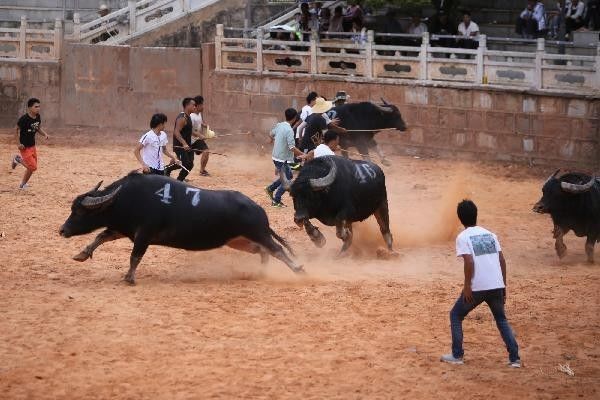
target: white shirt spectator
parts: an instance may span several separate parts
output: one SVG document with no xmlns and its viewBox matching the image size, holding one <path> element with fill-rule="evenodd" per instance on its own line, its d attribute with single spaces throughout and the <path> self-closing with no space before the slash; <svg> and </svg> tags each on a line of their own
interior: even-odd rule
<svg viewBox="0 0 600 400">
<path fill-rule="evenodd" d="M 330 147 L 325 144 L 321 144 L 315 148 L 314 153 L 314 157 L 316 158 L 324 156 L 332 155 L 336 155 L 335 154 L 330 148 Z"/>
<path fill-rule="evenodd" d="M 139 142 L 142 144 L 141 154 L 143 162 L 149 167 L 158 170 L 164 170 L 164 164 L 161 159 L 162 147 L 165 147 L 168 143 L 167 134 L 162 130 L 158 136 L 152 129 L 142 136 Z"/>
<path fill-rule="evenodd" d="M 471 284 L 472 291 L 478 291 L 505 288 L 499 258 L 499 253 L 501 249 L 497 236 L 491 232 L 479 226 L 467 228 L 457 236 L 456 243 L 456 252 L 458 257 L 465 255 L 472 255 L 474 262 L 474 273 Z"/>
<path fill-rule="evenodd" d="M 585 6 L 584 1 L 580 0 L 576 6 L 573 6 L 572 2 L 570 2 L 570 1 L 566 3 L 566 18 L 570 18 L 574 20 L 579 18 L 583 18 L 583 15 L 585 10 Z"/>
<path fill-rule="evenodd" d="M 425 32 L 428 32 L 427 26 L 423 23 L 422 22 L 417 25 L 415 25 L 411 24 L 408 29 L 408 33 L 411 34 L 417 35 L 421 35 Z"/>
<path fill-rule="evenodd" d="M 201 127 L 203 122 L 203 119 L 201 113 L 190 113 L 190 117 L 192 122 L 194 132 L 195 131 L 201 131 Z"/>
<path fill-rule="evenodd" d="M 306 121 L 306 118 L 310 115 L 312 114 L 312 107 L 308 104 L 304 106 L 301 111 L 300 118 L 302 121 Z"/>
<path fill-rule="evenodd" d="M 474 22 L 472 20 L 466 28 L 464 22 L 461 22 L 458 27 L 458 30 L 461 35 L 466 36 L 473 36 L 472 33 L 478 34 L 479 32 L 479 28 L 477 24 Z"/>
<path fill-rule="evenodd" d="M 546 29 L 546 23 L 545 16 L 546 16 L 544 4 L 540 1 L 538 1 L 534 7 L 533 12 L 533 18 L 537 21 L 538 25 L 538 31 L 541 31 Z"/>
</svg>

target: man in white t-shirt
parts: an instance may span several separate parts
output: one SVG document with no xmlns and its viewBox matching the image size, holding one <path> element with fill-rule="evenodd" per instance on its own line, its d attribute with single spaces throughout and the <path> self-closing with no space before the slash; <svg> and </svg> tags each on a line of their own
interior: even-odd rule
<svg viewBox="0 0 600 400">
<path fill-rule="evenodd" d="M 200 176 L 211 176 L 206 169 L 206 167 L 209 157 L 208 147 L 205 141 L 206 137 L 204 133 L 208 127 L 204 121 L 202 116 L 204 100 L 202 96 L 197 96 L 193 99 L 196 105 L 195 112 L 190 113 L 190 118 L 192 122 L 192 136 L 197 138 L 191 146 L 197 156 L 201 154 L 200 161 Z"/>
<path fill-rule="evenodd" d="M 463 337 L 462 322 L 469 312 L 483 302 L 487 303 L 494 317 L 498 329 L 506 345 L 509 355 L 509 366 L 515 368 L 521 368 L 521 363 L 518 352 L 518 346 L 511 327 L 505 315 L 504 305 L 506 296 L 506 263 L 498 240 L 495 234 L 477 225 L 477 207 L 471 200 L 464 200 L 457 206 L 457 214 L 465 229 L 456 239 L 456 246 L 457 256 L 463 258 L 465 279 L 463 290 L 450 313 L 452 344 L 452 353 L 441 356 L 441 361 L 453 364 L 463 364 Z"/>
<path fill-rule="evenodd" d="M 479 28 L 477 24 L 471 20 L 471 16 L 469 11 L 465 10 L 463 13 L 463 20 L 458 26 L 458 34 L 463 36 L 466 38 L 458 40 L 458 46 L 462 48 L 471 49 L 476 49 L 478 46 L 478 42 L 472 38 L 479 36 Z M 465 58 L 470 58 L 472 55 L 464 55 Z"/>
<path fill-rule="evenodd" d="M 134 154 L 142 166 L 143 173 L 164 175 L 164 171 L 165 165 L 161 158 L 163 153 L 172 159 L 169 161 L 173 164 L 178 163 L 175 155 L 170 152 L 167 148 L 168 139 L 164 129 L 167 119 L 166 115 L 159 113 L 152 116 L 150 123 L 151 130 L 145 133 L 141 138 L 134 150 Z"/>
<path fill-rule="evenodd" d="M 323 142 L 316 147 L 314 151 L 314 158 L 331 155 L 335 155 L 335 151 L 337 150 L 339 143 L 339 137 L 337 133 L 333 131 L 329 130 L 323 135 Z"/>
</svg>

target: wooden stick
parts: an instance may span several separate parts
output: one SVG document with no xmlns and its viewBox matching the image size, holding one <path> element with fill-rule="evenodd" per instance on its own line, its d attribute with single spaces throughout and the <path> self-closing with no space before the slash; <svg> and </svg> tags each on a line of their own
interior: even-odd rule
<svg viewBox="0 0 600 400">
<path fill-rule="evenodd" d="M 347 132 L 369 132 L 378 131 L 393 130 L 397 130 L 397 128 L 382 128 L 378 129 L 372 129 L 354 130 L 347 130 Z"/>
<path fill-rule="evenodd" d="M 228 155 L 221 153 L 211 151 L 207 150 L 200 150 L 192 148 L 188 149 L 190 150 L 186 150 L 189 152 L 190 151 L 195 151 L 206 152 L 210 154 L 214 154 L 226 157 L 228 157 Z M 184 147 L 182 146 L 172 146 L 175 148 L 179 148 L 184 149 Z"/>
</svg>

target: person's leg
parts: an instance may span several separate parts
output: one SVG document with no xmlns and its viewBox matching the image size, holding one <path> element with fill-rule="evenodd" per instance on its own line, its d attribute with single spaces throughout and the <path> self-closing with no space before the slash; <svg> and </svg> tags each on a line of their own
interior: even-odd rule
<svg viewBox="0 0 600 400">
<path fill-rule="evenodd" d="M 277 203 L 281 203 L 281 199 L 285 191 L 284 186 L 280 184 L 275 194 L 274 198 L 274 202 Z M 288 163 L 283 163 L 281 167 L 287 179 L 291 180 L 292 178 L 292 172 L 290 168 L 287 164 Z"/>
<path fill-rule="evenodd" d="M 177 164 L 170 164 L 169 166 L 165 167 L 164 174 L 169 177 L 172 171 L 182 168 Z M 186 152 L 181 149 L 174 149 L 174 152 L 176 156 L 179 160 L 181 160 L 183 152 L 184 154 Z"/>
<path fill-rule="evenodd" d="M 511 327 L 505 315 L 504 304 L 504 289 L 496 289 L 494 290 L 486 291 L 485 301 L 489 307 L 494 317 L 498 329 L 506 345 L 509 356 L 509 361 L 512 362 L 519 360 L 518 345 Z"/>
<path fill-rule="evenodd" d="M 207 164 L 209 159 L 209 153 L 206 151 L 204 151 L 201 156 L 201 163 L 200 168 L 201 166 L 200 174 L 206 175 L 207 174 L 206 167 Z"/>
<path fill-rule="evenodd" d="M 25 187 L 32 175 L 35 170 L 37 170 L 37 155 L 35 147 L 32 147 L 23 149 L 21 152 L 23 163 L 26 168 L 20 186 L 21 188 Z"/>
<path fill-rule="evenodd" d="M 186 151 L 188 152 L 183 152 L 181 155 L 181 162 L 183 166 L 188 170 L 186 172 L 186 170 L 182 168 L 177 178 L 177 180 L 182 181 L 188 176 L 189 172 L 187 172 L 193 170 L 194 160 L 194 152 L 192 151 Z"/>
<path fill-rule="evenodd" d="M 273 192 L 279 188 L 281 184 L 281 182 L 279 176 L 279 172 L 283 164 L 283 163 L 277 161 L 273 161 L 275 167 L 275 171 L 277 175 L 276 179 L 266 188 L 269 193 L 270 198 L 273 200 Z"/>
<path fill-rule="evenodd" d="M 464 354 L 463 343 L 463 335 L 462 322 L 467 315 L 483 301 L 482 297 L 475 292 L 473 292 L 473 302 L 467 303 L 464 299 L 464 297 L 461 293 L 450 313 L 451 332 L 452 340 L 452 353 L 453 357 L 461 360 Z"/>
</svg>

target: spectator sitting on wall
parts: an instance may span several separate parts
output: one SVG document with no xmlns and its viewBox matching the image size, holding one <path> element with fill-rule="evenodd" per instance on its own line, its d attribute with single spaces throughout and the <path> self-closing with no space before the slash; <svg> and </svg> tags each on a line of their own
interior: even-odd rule
<svg viewBox="0 0 600 400">
<path fill-rule="evenodd" d="M 450 21 L 447 14 L 444 10 L 440 10 L 432 17 L 430 26 L 429 31 L 432 35 L 456 35 L 457 31 L 454 25 Z M 431 40 L 432 46 L 447 47 L 453 47 L 456 41 L 452 38 L 438 38 Z"/>
<path fill-rule="evenodd" d="M 411 23 L 408 28 L 408 32 L 409 34 L 418 35 L 422 35 L 423 33 L 428 31 L 428 29 L 426 25 L 421 21 L 421 17 L 420 13 L 414 13 L 411 17 Z"/>
<path fill-rule="evenodd" d="M 479 28 L 477 24 L 471 20 L 471 15 L 469 11 L 465 10 L 463 13 L 463 20 L 458 26 L 458 31 L 460 35 L 466 38 L 462 39 L 459 39 L 458 44 L 459 47 L 467 49 L 476 49 L 479 43 L 471 38 L 479 36 Z M 465 58 L 470 58 L 467 54 Z"/>
<path fill-rule="evenodd" d="M 319 31 L 322 32 L 328 32 L 330 28 L 330 26 L 331 12 L 329 8 L 325 8 L 323 9 L 322 9 L 318 18 L 319 22 Z"/>
<path fill-rule="evenodd" d="M 334 10 L 334 13 L 330 20 L 329 25 L 329 32 L 344 32 L 343 23 L 343 10 L 341 6 L 337 6 Z"/>
<path fill-rule="evenodd" d="M 573 0 L 570 2 L 566 1 L 565 16 L 565 23 L 566 33 L 570 35 L 571 32 L 580 28 L 584 25 L 584 16 L 585 6 L 583 1 L 577 0 Z"/>
<path fill-rule="evenodd" d="M 352 36 L 352 40 L 355 44 L 364 45 L 367 40 L 367 35 L 366 28 L 364 27 L 362 18 L 355 17 L 352 22 L 352 32 L 354 33 Z"/>
<path fill-rule="evenodd" d="M 544 37 L 546 32 L 546 25 L 545 8 L 542 1 L 528 0 L 526 8 L 521 13 L 517 21 L 516 28 L 516 33 L 520 35 L 524 38 L 533 38 Z"/>
</svg>

